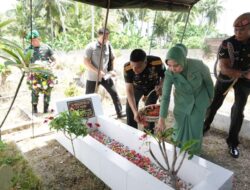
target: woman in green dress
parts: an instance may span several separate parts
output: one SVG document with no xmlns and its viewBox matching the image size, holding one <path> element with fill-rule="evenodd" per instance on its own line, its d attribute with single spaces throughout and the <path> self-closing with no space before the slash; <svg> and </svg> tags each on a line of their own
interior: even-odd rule
<svg viewBox="0 0 250 190">
<path fill-rule="evenodd" d="M 194 145 L 193 150 L 196 154 L 199 154 L 201 150 L 202 139 L 203 133 L 203 124 L 207 108 L 212 100 L 213 96 L 214 88 L 210 73 L 208 68 L 201 60 L 186 58 L 187 54 L 187 48 L 182 44 L 177 44 L 168 51 L 166 59 L 166 64 L 169 66 L 165 73 L 161 103 L 160 116 L 157 127 L 157 131 L 163 131 L 166 127 L 165 120 L 167 117 L 172 87 L 173 85 L 175 88 L 173 95 L 174 97 L 174 108 L 173 112 L 175 120 L 175 122 L 173 126 L 174 130 L 174 140 L 180 143 L 180 147 L 186 142 L 190 140 L 197 140 L 197 143 Z"/>
</svg>

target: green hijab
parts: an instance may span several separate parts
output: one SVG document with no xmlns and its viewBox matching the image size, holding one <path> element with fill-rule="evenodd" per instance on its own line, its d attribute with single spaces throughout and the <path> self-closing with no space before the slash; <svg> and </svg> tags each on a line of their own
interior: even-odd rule
<svg viewBox="0 0 250 190">
<path fill-rule="evenodd" d="M 170 59 L 175 61 L 177 64 L 182 66 L 183 68 L 182 74 L 185 76 L 186 76 L 187 70 L 187 58 L 186 60 L 187 52 L 187 48 L 182 44 L 178 44 L 176 45 L 169 50 L 166 57 L 166 61 Z"/>
<path fill-rule="evenodd" d="M 188 51 L 185 45 L 180 43 L 178 43 L 174 46 L 181 48 L 183 50 L 185 58 L 187 56 L 188 52 Z"/>
</svg>

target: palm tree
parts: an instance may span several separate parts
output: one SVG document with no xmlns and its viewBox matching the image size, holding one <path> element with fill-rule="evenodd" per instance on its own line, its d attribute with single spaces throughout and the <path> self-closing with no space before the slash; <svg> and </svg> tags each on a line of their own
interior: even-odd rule
<svg viewBox="0 0 250 190">
<path fill-rule="evenodd" d="M 204 22 L 205 24 L 204 20 L 207 19 L 207 23 L 211 26 L 216 24 L 218 19 L 219 14 L 223 11 L 224 8 L 219 0 L 205 0 L 197 3 L 197 11 L 201 13 L 201 19 L 200 24 L 201 26 Z"/>
<path fill-rule="evenodd" d="M 18 35 L 22 40 L 22 44 L 24 48 L 25 44 L 25 37 L 28 30 L 29 32 L 30 24 L 30 12 L 28 8 L 27 10 L 28 5 L 27 2 L 23 1 L 22 2 L 18 2 L 15 9 L 9 10 L 8 14 L 12 17 L 15 18 L 15 23 L 10 25 L 9 28 L 9 33 L 13 35 L 14 36 Z"/>
<path fill-rule="evenodd" d="M 210 0 L 209 4 L 210 4 L 209 8 L 206 13 L 206 18 L 207 16 L 209 25 L 214 25 L 216 24 L 218 20 L 218 16 L 223 10 L 224 9 L 223 6 L 222 6 L 220 1 L 216 0 Z"/>
<path fill-rule="evenodd" d="M 33 0 L 33 4 L 34 16 L 38 15 L 42 18 L 45 18 L 46 20 L 46 25 L 50 26 L 50 33 L 52 40 L 56 33 L 57 32 L 64 32 L 66 31 L 65 18 L 66 13 L 66 9 L 69 4 L 64 1 L 58 0 L 42 0 L 44 1 L 38 0 Z M 53 30 L 57 27 L 58 31 Z M 70 5 L 70 6 L 74 6 L 71 2 Z M 45 10 L 45 14 L 43 11 L 40 10 Z M 35 19 L 38 18 L 40 17 L 35 17 Z"/>
</svg>

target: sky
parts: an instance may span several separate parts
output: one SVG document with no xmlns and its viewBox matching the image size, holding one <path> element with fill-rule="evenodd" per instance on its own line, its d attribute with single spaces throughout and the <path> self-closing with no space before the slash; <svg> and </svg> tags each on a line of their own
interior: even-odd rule
<svg viewBox="0 0 250 190">
<path fill-rule="evenodd" d="M 250 0 L 220 0 L 224 8 L 224 9 L 223 13 L 219 16 L 218 22 L 216 28 L 222 33 L 230 35 L 233 35 L 233 26 L 232 26 L 235 19 L 241 14 L 245 12 L 250 12 Z M 14 7 L 16 0 L 0 0 L 1 4 L 0 5 L 0 13 L 2 13 L 6 10 Z"/>
<path fill-rule="evenodd" d="M 219 33 L 224 33 L 229 35 L 233 35 L 234 33 L 233 27 L 233 23 L 236 18 L 243 13 L 248 12 L 250 12 L 250 0 L 221 0 L 223 6 L 225 10 L 223 12 L 219 18 L 217 25 L 217 29 L 221 32 Z"/>
<path fill-rule="evenodd" d="M 0 13 L 4 13 L 3 12 L 9 9 L 14 8 L 14 7 L 16 0 L 0 0 L 1 4 L 0 2 Z"/>
</svg>

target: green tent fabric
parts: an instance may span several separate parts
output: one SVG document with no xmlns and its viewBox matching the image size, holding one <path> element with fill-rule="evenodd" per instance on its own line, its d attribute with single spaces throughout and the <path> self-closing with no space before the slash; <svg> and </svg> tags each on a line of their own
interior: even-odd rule
<svg viewBox="0 0 250 190">
<path fill-rule="evenodd" d="M 182 11 L 184 12 L 189 11 L 190 7 L 199 1 L 200 0 L 110 0 L 110 9 L 118 9 L 137 8 L 147 8 L 155 10 L 161 10 L 178 11 Z M 107 8 L 107 6 L 108 0 L 74 0 L 84 3 L 88 4 L 105 8 Z"/>
</svg>

